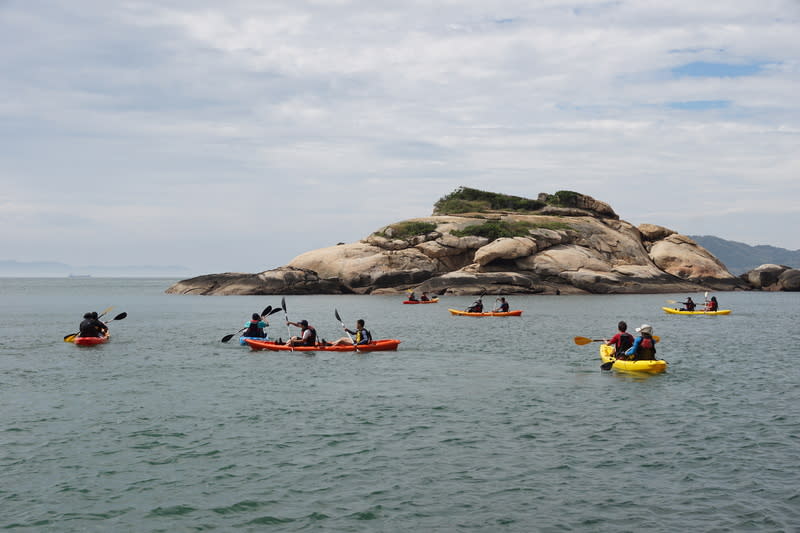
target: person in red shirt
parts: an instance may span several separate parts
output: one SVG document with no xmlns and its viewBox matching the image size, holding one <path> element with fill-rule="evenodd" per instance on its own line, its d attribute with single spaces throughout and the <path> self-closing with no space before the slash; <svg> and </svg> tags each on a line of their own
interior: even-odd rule
<svg viewBox="0 0 800 533">
<path fill-rule="evenodd" d="M 618 324 L 618 332 L 609 340 L 605 343 L 615 347 L 615 351 L 616 357 L 622 359 L 623 354 L 634 344 L 634 336 L 627 332 L 627 323 L 621 320 Z"/>
</svg>

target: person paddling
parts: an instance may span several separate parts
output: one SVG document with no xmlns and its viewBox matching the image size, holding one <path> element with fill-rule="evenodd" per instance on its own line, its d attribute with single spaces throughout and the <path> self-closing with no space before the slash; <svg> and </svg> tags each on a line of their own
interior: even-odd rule
<svg viewBox="0 0 800 533">
<path fill-rule="evenodd" d="M 717 300 L 715 296 L 712 296 L 710 300 L 706 304 L 706 311 L 710 311 L 713 312 L 718 311 L 718 304 Z"/>
<path fill-rule="evenodd" d="M 269 323 L 263 320 L 261 316 L 256 313 L 253 313 L 250 321 L 245 324 L 246 330 L 242 335 L 243 337 L 250 338 L 262 338 L 267 339 L 268 337 L 264 328 L 268 328 Z"/>
<path fill-rule="evenodd" d="M 696 307 L 696 305 L 693 301 L 691 297 L 687 297 L 687 301 L 685 302 L 680 302 L 684 307 L 681 311 L 694 311 Z"/>
<path fill-rule="evenodd" d="M 510 306 L 509 308 L 509 304 L 506 300 L 505 297 L 499 297 L 497 301 L 499 302 L 499 304 L 497 308 L 492 311 L 494 312 L 509 312 Z"/>
<path fill-rule="evenodd" d="M 430 298 L 427 291 L 424 291 L 421 296 L 420 299 L 420 301 L 430 301 Z"/>
<path fill-rule="evenodd" d="M 606 341 L 604 340 L 606 345 L 614 346 L 617 358 L 624 359 L 626 350 L 632 347 L 634 343 L 634 336 L 627 332 L 627 323 L 621 320 L 618 324 L 618 331 L 611 339 Z"/>
<path fill-rule="evenodd" d="M 88 312 L 83 315 L 84 320 L 79 324 L 79 337 L 105 337 L 108 333 L 108 329 L 107 325 L 100 321 L 96 312 Z"/>
<path fill-rule="evenodd" d="M 483 303 L 481 298 L 479 297 L 467 310 L 467 312 L 475 313 L 479 313 L 483 312 Z"/>
<path fill-rule="evenodd" d="M 655 341 L 652 335 L 652 326 L 645 324 L 635 329 L 641 335 L 635 339 L 632 347 L 625 352 L 626 356 L 628 356 L 630 360 L 655 360 L 656 349 L 655 345 Z"/>
<path fill-rule="evenodd" d="M 297 322 L 286 321 L 287 325 L 289 325 L 301 328 L 301 332 L 299 336 L 292 336 L 286 343 L 287 346 L 315 346 L 317 338 L 317 333 L 314 327 L 310 326 L 307 320 L 304 319 Z"/>
<path fill-rule="evenodd" d="M 344 331 L 349 334 L 354 336 L 354 338 L 347 337 L 343 337 L 337 340 L 332 343 L 333 346 L 346 345 L 355 345 L 357 346 L 372 343 L 372 338 L 371 333 L 365 327 L 365 321 L 362 319 L 358 319 L 356 323 L 356 330 L 353 331 L 345 327 Z"/>
</svg>

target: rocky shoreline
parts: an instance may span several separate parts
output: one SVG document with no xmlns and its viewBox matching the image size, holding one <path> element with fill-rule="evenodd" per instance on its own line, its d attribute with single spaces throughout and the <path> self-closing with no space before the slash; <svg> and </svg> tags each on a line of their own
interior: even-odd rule
<svg viewBox="0 0 800 533">
<path fill-rule="evenodd" d="M 617 294 L 747 290 L 798 290 L 800 271 L 775 265 L 765 265 L 740 277 L 732 275 L 719 260 L 692 239 L 660 226 L 645 223 L 637 227 L 619 218 L 609 205 L 581 194 L 561 190 L 554 195 L 541 194 L 537 201 L 462 188 L 437 203 L 432 216 L 405 220 L 381 228 L 356 243 L 342 244 L 307 252 L 295 257 L 288 265 L 258 273 L 230 273 L 210 274 L 183 280 L 166 289 L 166 293 L 218 295 L 317 294 L 400 294 L 408 290 L 427 291 L 433 294 L 477 294 L 486 291 L 496 294 Z M 445 209 L 453 205 L 481 208 L 473 211 L 453 213 Z M 498 209 L 490 203 L 525 205 L 525 210 Z"/>
</svg>

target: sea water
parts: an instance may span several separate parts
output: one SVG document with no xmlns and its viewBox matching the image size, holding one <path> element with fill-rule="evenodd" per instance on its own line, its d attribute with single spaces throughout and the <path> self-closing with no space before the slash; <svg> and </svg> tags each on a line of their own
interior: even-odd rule
<svg viewBox="0 0 800 533">
<path fill-rule="evenodd" d="M 376 338 L 402 339 L 398 352 L 352 353 L 257 353 L 221 338 L 240 329 L 254 311 L 280 306 L 281 296 L 181 296 L 162 293 L 175 279 L 0 279 L 0 528 L 24 531 L 611 531 L 797 531 L 800 526 L 800 373 L 797 369 L 799 294 L 747 292 L 715 293 L 728 316 L 672 316 L 660 309 L 689 295 L 510 296 L 511 308 L 524 310 L 520 318 L 451 317 L 447 307 L 465 309 L 475 298 L 445 296 L 435 305 L 402 305 L 400 296 L 286 296 L 288 320 L 307 319 L 328 341 L 343 335 L 335 310 L 351 329 L 361 317 Z M 578 347 L 573 337 L 610 338 L 621 318 L 631 326 L 650 323 L 661 340 L 657 354 L 669 362 L 667 373 L 648 377 L 601 371 L 597 343 Z M 110 323 L 111 342 L 97 347 L 79 347 L 63 342 L 86 313 L 114 305 L 106 319 L 125 311 L 127 318 Z M 270 317 L 270 336 L 289 336 L 283 311 Z"/>
</svg>

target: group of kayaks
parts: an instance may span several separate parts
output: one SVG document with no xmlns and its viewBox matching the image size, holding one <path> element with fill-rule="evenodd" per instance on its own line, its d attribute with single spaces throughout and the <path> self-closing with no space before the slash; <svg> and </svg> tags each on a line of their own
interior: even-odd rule
<svg viewBox="0 0 800 533">
<path fill-rule="evenodd" d="M 602 363 L 601 367 L 605 370 L 615 370 L 625 372 L 655 374 L 665 372 L 668 366 L 668 362 L 662 359 L 654 360 L 635 360 L 617 359 L 615 356 L 615 347 L 605 344 L 601 344 L 599 348 L 599 353 Z M 731 313 L 731 309 L 723 309 L 714 311 L 706 310 L 690 310 L 666 307 L 662 307 L 663 311 L 669 314 L 678 315 L 714 316 L 727 315 Z M 582 344 L 585 342 L 577 342 L 581 338 L 576 338 L 576 343 Z M 583 340 L 589 342 L 588 338 Z"/>
</svg>

